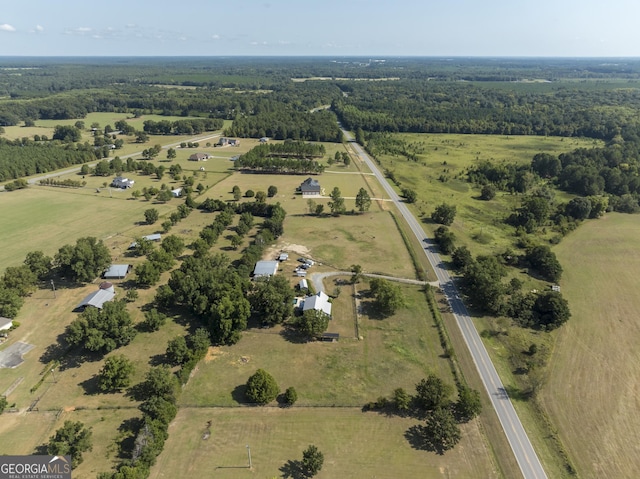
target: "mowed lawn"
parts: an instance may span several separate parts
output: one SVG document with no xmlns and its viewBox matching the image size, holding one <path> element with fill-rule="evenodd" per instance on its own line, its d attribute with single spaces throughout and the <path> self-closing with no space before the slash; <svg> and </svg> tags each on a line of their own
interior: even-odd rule
<svg viewBox="0 0 640 479">
<path fill-rule="evenodd" d="M 287 477 L 287 465 L 302 458 L 302 451 L 313 443 L 324 455 L 324 466 L 316 477 L 320 479 L 339 478 L 386 478 L 390 479 L 409 478 L 494 478 L 498 476 L 489 458 L 484 439 L 475 421 L 462 427 L 463 439 L 454 450 L 441 455 L 413 448 L 404 436 L 405 432 L 419 421 L 413 419 L 390 417 L 375 413 L 363 413 L 357 408 L 300 408 L 295 406 L 289 410 L 275 407 L 259 408 L 182 408 L 169 429 L 169 438 L 150 475 L 150 479 L 165 479 L 183 477 L 203 477 L 221 479 Z M 247 446 L 251 447 L 252 469 L 248 468 Z M 210 436 L 203 440 L 208 421 L 211 421 Z"/>
<path fill-rule="evenodd" d="M 180 405 L 217 406 L 235 406 L 246 401 L 244 397 L 244 386 L 248 378 L 259 368 L 269 371 L 283 390 L 292 385 L 298 392 L 298 404 L 309 406 L 351 406 L 360 407 L 382 395 L 389 396 L 397 386 L 412 392 L 416 383 L 432 371 L 453 385 L 448 361 L 440 357 L 443 353 L 423 292 L 416 286 L 402 285 L 408 307 L 385 319 L 373 318 L 363 315 L 360 319 L 360 334 L 364 339 L 360 341 L 355 338 L 352 298 L 348 298 L 351 288 L 343 287 L 336 308 L 340 308 L 327 330 L 343 333 L 339 342 L 333 343 L 315 342 L 301 343 L 283 336 L 281 328 L 253 329 L 244 333 L 237 345 L 214 348 L 205 360 L 198 365 L 198 370 L 184 389 L 180 399 Z M 358 291 L 366 291 L 367 285 L 358 285 Z"/>
<path fill-rule="evenodd" d="M 640 427 L 639 403 L 640 391 L 640 322 L 637 315 L 640 310 L 639 280 L 640 262 L 640 223 L 637 215 L 608 214 L 603 218 L 586 222 L 568 236 L 554 249 L 564 269 L 561 285 L 563 294 L 570 303 L 572 318 L 562 327 L 554 353 L 549 362 L 549 378 L 540 396 L 541 402 L 550 415 L 582 478 L 621 477 L 637 477 L 640 466 L 640 452 L 638 438 Z"/>
</svg>

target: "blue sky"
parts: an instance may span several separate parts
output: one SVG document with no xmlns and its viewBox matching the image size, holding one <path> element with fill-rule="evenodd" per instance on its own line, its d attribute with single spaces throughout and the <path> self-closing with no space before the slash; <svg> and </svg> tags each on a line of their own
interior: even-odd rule
<svg viewBox="0 0 640 479">
<path fill-rule="evenodd" d="M 285 55 L 372 56 L 640 56 L 640 2 L 636 0 L 448 0 L 264 0 L 185 0 L 110 0 L 103 2 L 84 0 L 24 0 L 8 2 L 0 10 L 0 55 L 59 56 L 156 56 Z"/>
</svg>

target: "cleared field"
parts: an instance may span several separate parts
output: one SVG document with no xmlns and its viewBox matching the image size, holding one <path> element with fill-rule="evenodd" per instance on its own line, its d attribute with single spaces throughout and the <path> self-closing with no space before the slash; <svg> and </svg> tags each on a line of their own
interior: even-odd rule
<svg viewBox="0 0 640 479">
<path fill-rule="evenodd" d="M 45 254 L 52 255 L 63 245 L 73 243 L 78 237 L 93 236 L 102 239 L 116 235 L 123 235 L 126 239 L 154 232 L 159 227 L 136 224 L 144 220 L 144 211 L 151 207 L 157 208 L 161 215 L 175 210 L 177 204 L 151 204 L 145 201 L 129 201 L 130 193 L 121 190 L 105 191 L 98 193 L 93 189 L 80 190 L 57 188 L 30 187 L 24 190 L 1 194 L 0 201 L 1 206 L 0 219 L 3 229 L 0 252 L 0 269 L 21 264 L 27 252 L 41 249 Z"/>
<path fill-rule="evenodd" d="M 463 441 L 454 449 L 441 456 L 433 453 L 414 449 L 404 437 L 404 432 L 418 421 L 404 418 L 390 418 L 374 413 L 363 413 L 357 408 L 294 408 L 289 409 L 273 408 L 206 408 L 190 409 L 182 408 L 169 430 L 170 435 L 164 449 L 150 475 L 152 479 L 184 477 L 237 478 L 258 477 L 263 478 L 286 477 L 289 461 L 301 461 L 303 450 L 310 444 L 315 444 L 324 455 L 324 465 L 317 478 L 435 478 L 497 478 L 493 465 L 487 459 L 483 436 L 478 431 L 476 422 L 463 426 Z M 211 435 L 205 441 L 201 438 L 211 420 Z M 248 470 L 247 444 L 250 448 L 253 468 Z"/>
<path fill-rule="evenodd" d="M 555 251 L 564 268 L 562 291 L 571 304 L 572 318 L 560 330 L 556 347 L 550 361 L 549 378 L 541 394 L 541 401 L 551 417 L 581 476 L 585 478 L 618 477 L 635 477 L 640 469 L 640 452 L 636 434 L 640 427 L 640 417 L 638 413 L 638 398 L 640 394 L 640 353 L 637 348 L 640 337 L 640 323 L 637 319 L 640 303 L 638 272 L 640 268 L 640 223 L 636 215 L 608 214 L 599 220 L 587 222 L 565 238 Z"/>
</svg>

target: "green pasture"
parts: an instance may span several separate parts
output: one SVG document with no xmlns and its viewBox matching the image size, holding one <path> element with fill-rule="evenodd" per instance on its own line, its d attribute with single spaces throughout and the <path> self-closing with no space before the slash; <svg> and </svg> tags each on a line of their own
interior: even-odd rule
<svg viewBox="0 0 640 479">
<path fill-rule="evenodd" d="M 252 408 L 182 408 L 169 429 L 170 436 L 150 475 L 151 479 L 174 477 L 213 477 L 221 479 L 258 477 L 262 478 L 285 477 L 287 462 L 301 460 L 303 450 L 313 443 L 324 455 L 324 465 L 316 478 L 386 478 L 390 479 L 416 477 L 427 478 L 494 478 L 498 476 L 487 452 L 487 444 L 475 421 L 462 427 L 463 439 L 455 449 L 442 455 L 412 448 L 403 434 L 418 420 L 361 412 L 360 408 L 307 408 L 294 406 L 288 409 L 274 407 Z M 248 445 L 250 449 L 253 469 L 248 468 Z M 203 436 L 210 420 L 210 436 Z"/>
<path fill-rule="evenodd" d="M 400 188 L 408 187 L 418 192 L 418 201 L 411 206 L 416 216 L 422 218 L 427 231 L 431 232 L 439 226 L 431 221 L 430 216 L 435 207 L 444 202 L 456 205 L 457 209 L 456 219 L 451 227 L 457 238 L 456 244 L 468 246 L 474 254 L 489 254 L 501 251 L 513 243 L 513 228 L 505 225 L 503 220 L 519 205 L 519 196 L 500 191 L 492 201 L 480 201 L 480 189 L 466 181 L 466 170 L 479 161 L 486 160 L 525 163 L 530 162 L 535 154 L 541 152 L 557 154 L 580 147 L 598 146 L 599 142 L 589 139 L 528 136 L 501 136 L 445 134 L 399 134 L 398 136 L 413 145 L 418 153 L 418 162 L 409 161 L 404 157 L 389 155 L 379 155 L 381 166 L 392 171 L 401 183 Z M 555 199 L 565 201 L 571 197 L 559 192 Z"/>
<path fill-rule="evenodd" d="M 638 412 L 638 391 L 640 387 L 640 356 L 637 345 L 640 340 L 640 322 L 636 319 L 640 305 L 638 272 L 640 268 L 640 253 L 637 239 L 640 235 L 640 223 L 637 216 L 611 213 L 598 220 L 587 222 L 570 234 L 554 249 L 564 269 L 562 292 L 571 305 L 572 317 L 559 332 L 556 346 L 550 361 L 548 380 L 541 393 L 541 402 L 551 418 L 571 456 L 582 478 L 615 477 L 634 477 L 640 468 L 640 458 L 637 448 L 637 432 L 640 427 Z"/>
<path fill-rule="evenodd" d="M 298 392 L 298 404 L 309 406 L 360 406 L 383 395 L 390 395 L 395 388 L 403 387 L 408 391 L 413 390 L 416 383 L 430 372 L 434 372 L 446 380 L 452 381 L 447 360 L 440 357 L 443 352 L 422 292 L 415 286 L 402 286 L 409 307 L 386 319 L 364 315 L 360 318 L 360 334 L 365 338 L 361 341 L 354 338 L 353 298 L 348 296 L 348 287 L 339 296 L 345 295 L 341 311 L 329 326 L 329 331 L 340 330 L 348 333 L 336 343 L 311 342 L 304 343 L 288 340 L 281 328 L 253 329 L 244 333 L 240 342 L 233 346 L 216 348 L 198 367 L 198 372 L 184 389 L 180 401 L 180 405 L 215 406 L 233 406 L 243 401 L 241 391 L 249 376 L 260 368 L 270 371 L 283 390 L 293 385 Z M 358 285 L 358 291 L 366 290 L 366 285 Z"/>
</svg>

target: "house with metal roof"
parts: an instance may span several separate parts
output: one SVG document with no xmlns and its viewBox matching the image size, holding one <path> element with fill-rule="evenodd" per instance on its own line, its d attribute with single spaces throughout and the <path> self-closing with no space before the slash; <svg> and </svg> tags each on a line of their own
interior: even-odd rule
<svg viewBox="0 0 640 479">
<path fill-rule="evenodd" d="M 86 307 L 91 306 L 101 309 L 105 303 L 114 299 L 115 295 L 115 291 L 112 285 L 111 287 L 104 289 L 100 289 L 88 295 L 76 306 L 75 310 L 83 311 Z"/>
<path fill-rule="evenodd" d="M 253 274 L 254 278 L 263 277 L 269 277 L 275 275 L 278 269 L 279 265 L 279 261 L 258 261 L 255 266 Z"/>
<path fill-rule="evenodd" d="M 110 266 L 110 268 L 102 275 L 106 279 L 121 279 L 125 278 L 128 273 L 132 270 L 133 266 L 129 264 L 115 264 Z"/>
<path fill-rule="evenodd" d="M 0 331 L 7 330 L 8 330 L 12 327 L 13 323 L 12 319 L 4 317 L 0 317 Z"/>
<path fill-rule="evenodd" d="M 183 188 L 180 187 L 172 190 L 171 191 L 173 197 L 177 198 L 182 196 L 182 194 Z"/>
<path fill-rule="evenodd" d="M 298 191 L 300 191 L 303 196 L 314 196 L 321 195 L 321 187 L 319 183 L 316 179 L 309 177 L 298 187 Z"/>
<path fill-rule="evenodd" d="M 142 237 L 142 239 L 149 241 L 154 241 L 156 242 L 161 240 L 161 234 L 157 233 L 156 234 L 152 234 L 148 235 Z M 133 249 L 137 246 L 137 242 L 133 241 L 129 246 L 128 249 Z"/>
<path fill-rule="evenodd" d="M 332 305 L 329 301 L 329 298 L 324 292 L 320 291 L 316 295 L 307 297 L 304 302 L 303 308 L 303 312 L 312 309 L 321 311 L 330 316 L 331 316 L 331 311 Z"/>
</svg>

